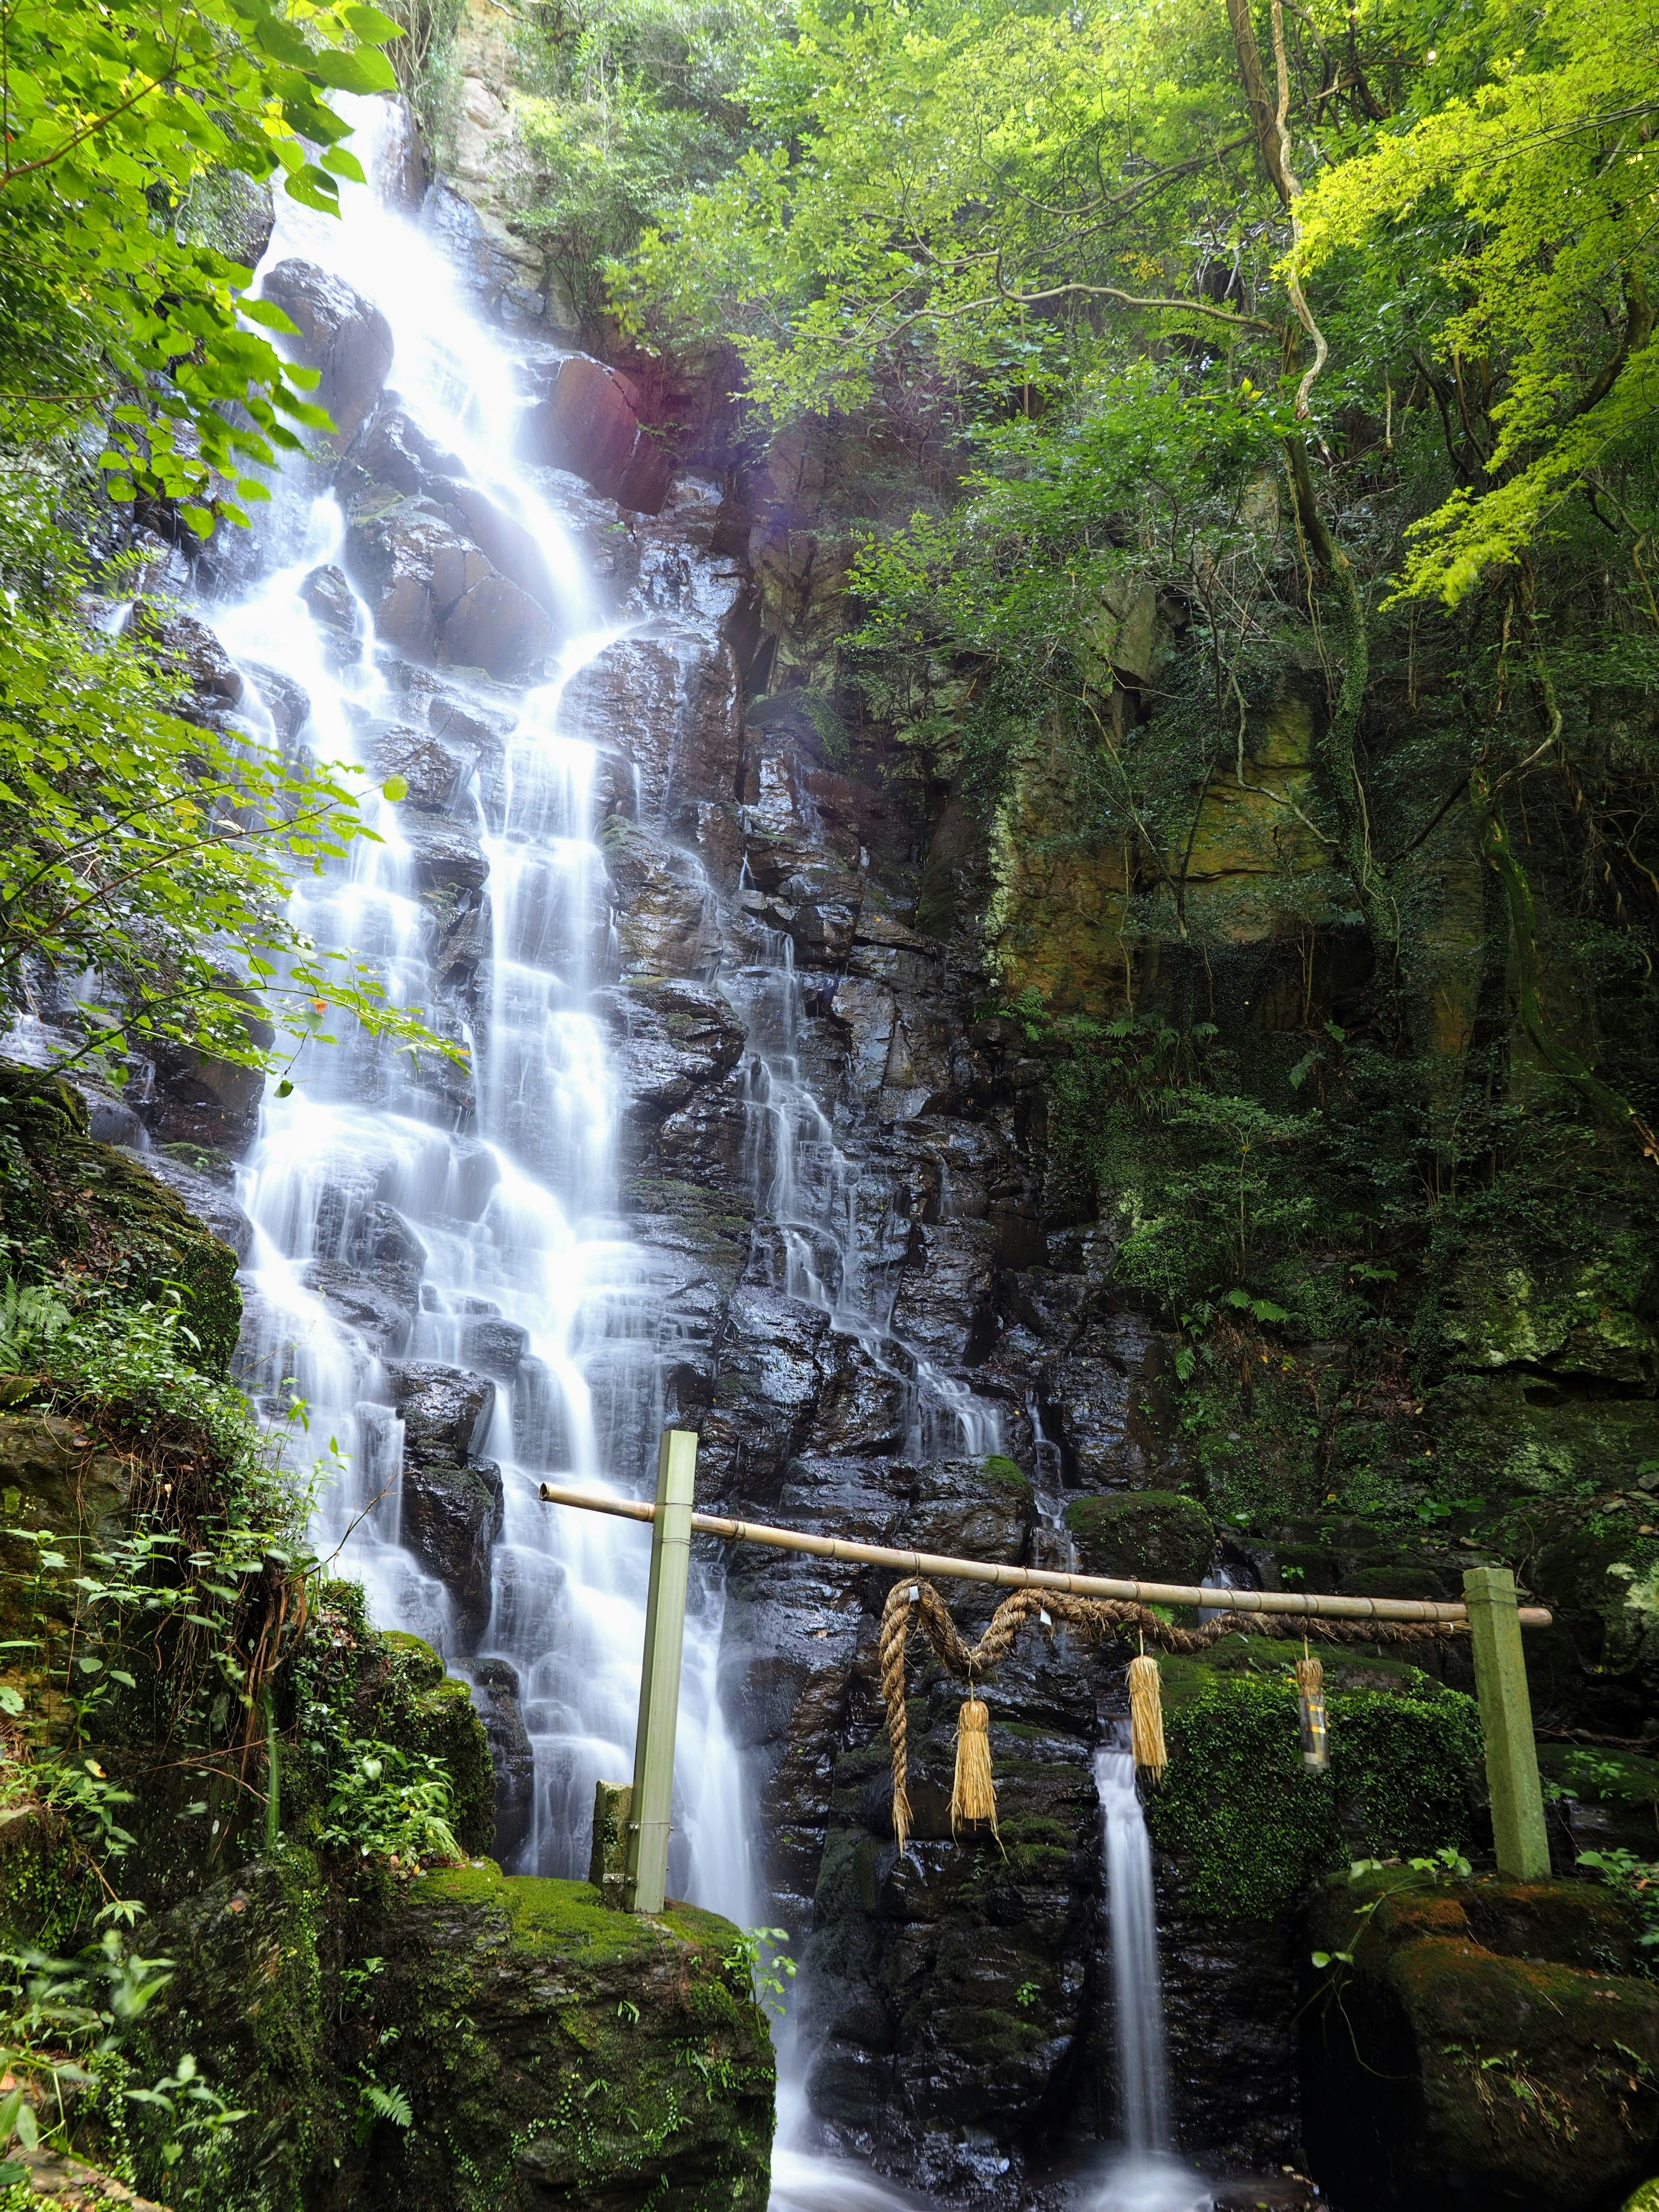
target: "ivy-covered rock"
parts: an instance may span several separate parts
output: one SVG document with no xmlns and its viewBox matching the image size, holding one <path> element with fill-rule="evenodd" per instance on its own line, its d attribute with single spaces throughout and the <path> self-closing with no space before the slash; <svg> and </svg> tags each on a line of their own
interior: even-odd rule
<svg viewBox="0 0 1659 2212">
<path fill-rule="evenodd" d="M 1311 1948 L 1330 1964 L 1312 1968 L 1303 2030 L 1304 2126 L 1313 2171 L 1327 2194 L 1353 2212 L 1390 2212 L 1401 2204 L 1441 2212 L 1477 2205 L 1586 2212 L 1617 2199 L 1654 2166 L 1659 2136 L 1659 1989 L 1634 1972 L 1636 1926 L 1621 1902 L 1589 1885 L 1450 1881 L 1390 1869 L 1356 1879 L 1335 1878 L 1317 1893 L 1310 1918 Z"/>
<path fill-rule="evenodd" d="M 506 1876 L 490 1862 L 423 1876 L 370 1934 L 385 1970 L 343 1976 L 339 2056 L 359 2094 L 359 2140 L 309 2199 L 316 2212 L 528 2212 L 534 2206 L 661 2212 L 763 2212 L 768 2198 L 775 2065 L 766 2022 L 750 1991 L 748 1960 L 730 1923 L 685 1905 L 652 1918 L 610 1911 L 587 1883 Z M 386 2116 L 370 2086 L 407 2100 L 408 2125 Z"/>
</svg>

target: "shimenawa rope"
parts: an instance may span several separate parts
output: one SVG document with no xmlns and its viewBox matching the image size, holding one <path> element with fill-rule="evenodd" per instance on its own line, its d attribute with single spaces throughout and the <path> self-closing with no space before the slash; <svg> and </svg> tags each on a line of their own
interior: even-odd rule
<svg viewBox="0 0 1659 2212">
<path fill-rule="evenodd" d="M 1127 1601 L 1084 1598 L 1060 1592 L 1024 1589 L 1013 1592 L 998 1606 L 981 1638 L 971 1647 L 965 1642 L 933 1584 L 923 1577 L 907 1577 L 891 1587 L 884 1608 L 878 1641 L 881 1686 L 891 1748 L 894 1825 L 901 1851 L 908 1842 L 913 1814 L 908 1795 L 908 1730 L 904 1670 L 913 1618 L 945 1670 L 969 1683 L 1008 1657 L 1022 1629 L 1033 1624 L 1071 1626 L 1091 1644 L 1134 1629 L 1146 1644 L 1182 1655 L 1204 1651 L 1229 1634 L 1241 1632 L 1275 1638 L 1301 1638 L 1333 1644 L 1389 1644 L 1412 1645 L 1468 1635 L 1468 1624 L 1333 1620 L 1313 1615 L 1226 1613 L 1199 1628 L 1185 1629 L 1165 1621 L 1147 1607 Z M 976 1718 L 971 1729 L 985 1746 L 984 1785 L 994 1808 L 994 1791 L 989 1777 L 988 1713 L 982 1729 Z M 1158 1724 L 1159 1772 L 1164 1764 L 1160 1711 Z M 984 1713 L 983 1701 L 971 1696 L 962 1714 L 972 1705 Z M 959 1728 L 958 1765 L 962 1737 L 970 1731 L 964 1718 Z M 1304 1666 L 1318 1668 L 1317 1660 L 1298 1663 L 1299 1684 Z"/>
</svg>

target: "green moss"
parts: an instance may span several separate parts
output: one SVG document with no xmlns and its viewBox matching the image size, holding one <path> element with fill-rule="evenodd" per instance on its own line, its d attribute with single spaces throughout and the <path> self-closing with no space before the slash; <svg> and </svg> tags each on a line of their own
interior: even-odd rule
<svg viewBox="0 0 1659 2212">
<path fill-rule="evenodd" d="M 1295 1685 L 1282 1675 L 1216 1670 L 1192 1659 L 1164 1661 L 1170 1766 L 1163 1788 L 1148 1806 L 1149 1824 L 1159 1847 L 1176 1857 L 1187 1909 L 1231 1917 L 1266 1917 L 1285 1910 L 1310 1876 L 1357 1856 L 1384 1856 L 1468 1843 L 1470 1830 L 1468 1784 L 1480 1749 L 1474 1701 L 1419 1678 L 1414 1694 L 1389 1690 L 1327 1688 L 1332 1765 L 1326 1773 L 1311 1773 L 1302 1765 Z"/>
<path fill-rule="evenodd" d="M 1026 1494 L 1030 1492 L 1031 1486 L 1015 1462 L 1002 1455 L 991 1455 L 985 1460 L 983 1470 L 984 1475 L 989 1480 Z"/>
<path fill-rule="evenodd" d="M 385 1972 L 368 1982 L 346 2045 L 409 2097 L 416 2122 L 407 2132 L 379 2126 L 361 2154 L 347 2157 L 323 2204 L 367 2212 L 419 2203 L 424 2212 L 519 2212 L 534 2206 L 647 2205 L 664 2212 L 763 2212 L 767 2196 L 773 2072 L 770 2044 L 740 1960 L 728 1966 L 738 1931 L 713 1916 L 680 1906 L 652 1919 L 607 1911 L 586 1883 L 508 1877 L 489 1863 L 435 1871 L 411 1885 L 362 1939 L 387 1960 Z"/>
</svg>

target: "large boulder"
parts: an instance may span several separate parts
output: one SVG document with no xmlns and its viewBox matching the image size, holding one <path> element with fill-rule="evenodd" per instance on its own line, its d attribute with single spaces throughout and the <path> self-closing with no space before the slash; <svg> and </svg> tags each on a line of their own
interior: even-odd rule
<svg viewBox="0 0 1659 2212">
<path fill-rule="evenodd" d="M 587 1883 L 505 1876 L 489 1861 L 428 1875 L 403 1893 L 373 1942 L 386 1969 L 366 1985 L 346 2031 L 386 2086 L 403 2090 L 414 2111 L 412 2127 L 374 2126 L 309 2200 L 319 2212 L 459 2211 L 483 2203 L 504 2212 L 607 2208 L 607 2212 L 763 2212 L 768 2200 L 775 2066 L 765 2020 L 750 1993 L 746 1965 L 732 1962 L 738 1931 L 713 1916 L 678 1904 L 650 1918 L 608 1910 Z"/>
<path fill-rule="evenodd" d="M 1659 1990 L 1636 1971 L 1638 1930 L 1627 1909 L 1607 1892 L 1584 1883 L 1438 1882 L 1393 1869 L 1354 1880 L 1338 1876 L 1315 1897 L 1311 1946 L 1329 1956 L 1303 2015 L 1304 2124 L 1312 2170 L 1327 2194 L 1353 2212 L 1384 2212 L 1406 2203 L 1427 2212 L 1551 2207 L 1551 2212 L 1584 2212 L 1620 2200 L 1659 2157 Z"/>
<path fill-rule="evenodd" d="M 584 478 L 598 493 L 634 510 L 654 514 L 661 510 L 672 481 L 672 466 L 665 447 L 642 426 L 618 372 L 590 357 L 578 355 L 564 359 L 548 392 L 528 410 L 521 423 L 520 446 L 526 457 L 539 464 L 568 470 Z"/>
<path fill-rule="evenodd" d="M 299 339 L 284 342 L 297 358 L 322 374 L 311 398 L 328 410 L 338 438 L 354 435 L 374 405 L 391 366 L 394 349 L 390 325 L 380 310 L 351 287 L 309 262 L 291 258 L 265 272 L 262 295 L 283 310 L 299 330 Z"/>
<path fill-rule="evenodd" d="M 1067 1504 L 1064 1519 L 1074 1540 L 1082 1571 L 1106 1577 L 1190 1585 L 1200 1583 L 1207 1573 L 1215 1547 L 1214 1530 L 1208 1516 L 1196 1502 L 1170 1492 L 1143 1491 L 1079 1498 Z"/>
</svg>

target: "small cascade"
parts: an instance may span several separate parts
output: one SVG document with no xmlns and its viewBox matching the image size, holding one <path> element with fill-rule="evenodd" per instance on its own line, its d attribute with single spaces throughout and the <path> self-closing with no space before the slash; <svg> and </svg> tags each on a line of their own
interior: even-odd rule
<svg viewBox="0 0 1659 2212">
<path fill-rule="evenodd" d="M 1002 1448 L 999 1411 L 904 1342 L 893 1328 L 892 1312 L 907 1240 L 877 1176 L 839 1144 L 835 1125 L 803 1073 L 803 1032 L 808 1018 L 805 992 L 787 933 L 764 930 L 764 958 L 744 972 L 744 983 L 748 1032 L 746 1170 L 757 1207 L 757 1243 L 773 1237 L 774 1286 L 829 1315 L 833 1328 L 855 1338 L 878 1372 L 899 1382 L 905 1413 L 904 1456 L 918 1463 L 942 1457 L 987 1455 Z"/>
<path fill-rule="evenodd" d="M 1157 1930 L 1157 1904 L 1152 1850 L 1125 1728 L 1116 1741 L 1096 1753 L 1095 1774 L 1102 1811 L 1123 2150 L 1109 2163 L 1089 2201 L 1090 2212 L 1209 2212 L 1212 2192 L 1171 2153 L 1168 2077 Z"/>
</svg>

